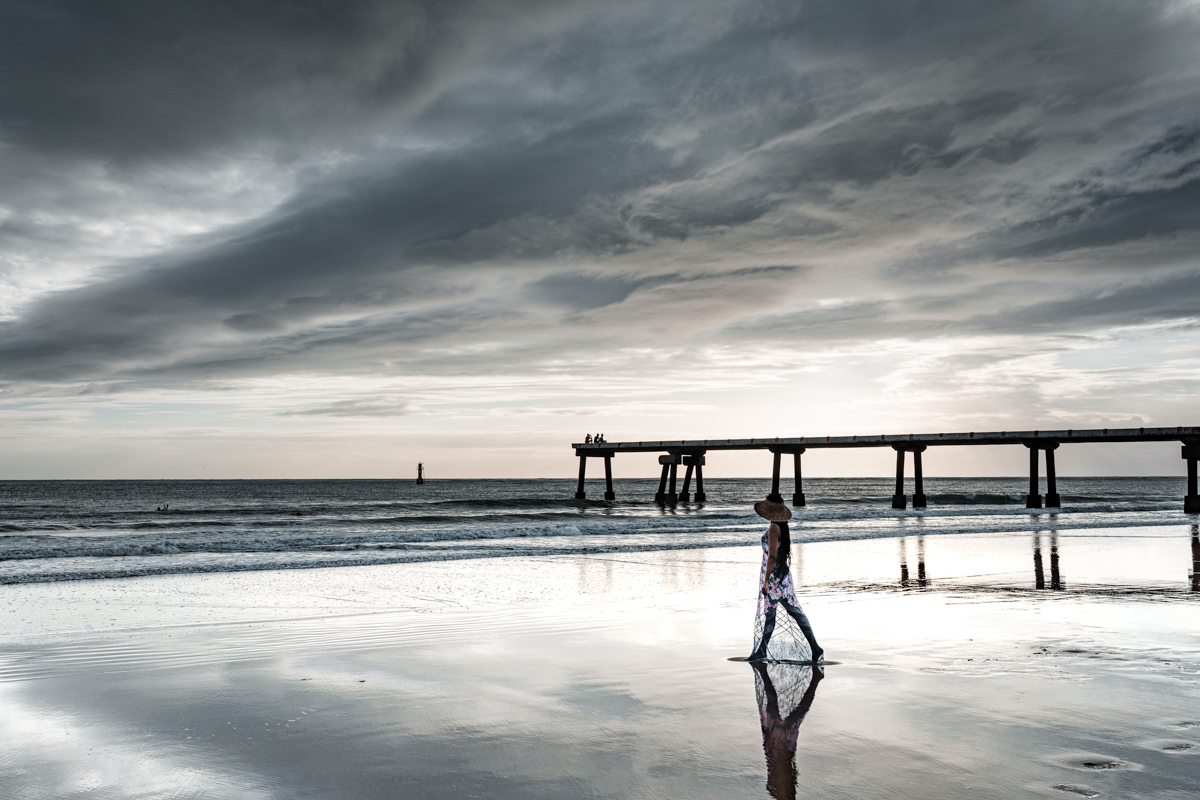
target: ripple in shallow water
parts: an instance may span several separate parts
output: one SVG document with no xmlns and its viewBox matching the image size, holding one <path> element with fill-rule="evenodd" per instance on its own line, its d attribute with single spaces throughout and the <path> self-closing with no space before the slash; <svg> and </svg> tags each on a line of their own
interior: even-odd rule
<svg viewBox="0 0 1200 800">
<path fill-rule="evenodd" d="M 1051 787 L 1057 790 L 1090 798 L 1094 798 L 1100 796 L 1100 792 L 1084 785 L 1068 784 L 1058 784 Z"/>
</svg>

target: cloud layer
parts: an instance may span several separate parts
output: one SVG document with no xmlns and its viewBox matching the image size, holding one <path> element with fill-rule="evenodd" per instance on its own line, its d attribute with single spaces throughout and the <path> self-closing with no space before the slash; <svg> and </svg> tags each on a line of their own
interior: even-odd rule
<svg viewBox="0 0 1200 800">
<path fill-rule="evenodd" d="M 609 409 L 608 428 L 717 431 L 760 385 L 823 393 L 805 409 L 821 429 L 992 419 L 1128 418 L 1174 425 L 1194 394 L 1200 263 L 1200 6 L 1187 2 L 697 2 L 675 5 L 645 2 L 283 3 L 5 2 L 0 10 L 0 387 L 17 416 L 109 396 L 167 411 L 237 396 L 243 412 L 299 425 L 390 420 L 408 430 L 496 430 L 498 415 L 559 431 L 564 414 Z M 789 423 L 782 400 L 756 422 L 772 429 Z M 981 397 L 977 372 L 993 368 Z"/>
</svg>

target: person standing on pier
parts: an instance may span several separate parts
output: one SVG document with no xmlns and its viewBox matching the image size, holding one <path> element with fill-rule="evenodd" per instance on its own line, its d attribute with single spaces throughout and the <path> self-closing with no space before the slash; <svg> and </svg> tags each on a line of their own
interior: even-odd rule
<svg viewBox="0 0 1200 800">
<path fill-rule="evenodd" d="M 793 579 L 790 572 L 790 532 L 787 524 L 792 514 L 779 495 L 772 494 L 754 505 L 755 513 L 772 523 L 762 537 L 763 558 L 759 582 L 760 590 L 755 629 L 755 646 L 749 661 L 808 661 L 817 664 L 822 663 L 824 651 L 817 642 L 810 623 L 800 606 L 795 595 Z M 776 633 L 777 609 L 781 604 L 787 615 L 781 633 Z M 811 655 L 806 659 L 799 637 L 806 641 Z M 774 636 L 776 640 L 776 647 L 770 647 Z M 792 627 L 790 623 L 794 624 L 800 635 Z"/>
</svg>

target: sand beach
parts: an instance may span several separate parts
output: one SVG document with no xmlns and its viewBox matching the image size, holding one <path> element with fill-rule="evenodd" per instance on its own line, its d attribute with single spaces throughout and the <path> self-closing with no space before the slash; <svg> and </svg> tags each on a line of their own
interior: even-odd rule
<svg viewBox="0 0 1200 800">
<path fill-rule="evenodd" d="M 753 548 L 533 557 L 9 585 L 0 588 L 4 633 L 0 643 L 0 787 L 12 798 L 481 797 L 980 797 L 1194 797 L 1200 790 L 1200 632 L 1193 578 L 1197 534 L 1190 525 L 1028 534 L 998 533 L 811 543 L 797 547 L 794 568 L 801 598 L 831 659 L 795 732 L 794 786 L 770 784 L 755 670 L 727 659 L 747 653 L 759 553 Z"/>
</svg>

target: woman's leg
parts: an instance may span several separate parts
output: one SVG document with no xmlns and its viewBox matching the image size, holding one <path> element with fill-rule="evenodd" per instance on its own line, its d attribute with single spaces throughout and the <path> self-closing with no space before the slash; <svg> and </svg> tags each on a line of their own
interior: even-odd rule
<svg viewBox="0 0 1200 800">
<path fill-rule="evenodd" d="M 779 601 L 788 613 L 795 621 L 808 642 L 812 653 L 812 659 L 815 663 L 820 661 L 824 652 L 817 642 L 810 623 L 808 619 L 799 605 L 794 605 L 786 600 Z M 772 629 L 774 620 L 772 615 Z"/>
<path fill-rule="evenodd" d="M 768 605 L 764 614 L 764 620 L 762 636 L 760 642 L 754 652 L 748 659 L 752 661 L 765 659 L 768 645 L 774 629 L 776 621 L 776 612 L 777 608 L 776 604 L 772 603 Z"/>
</svg>

